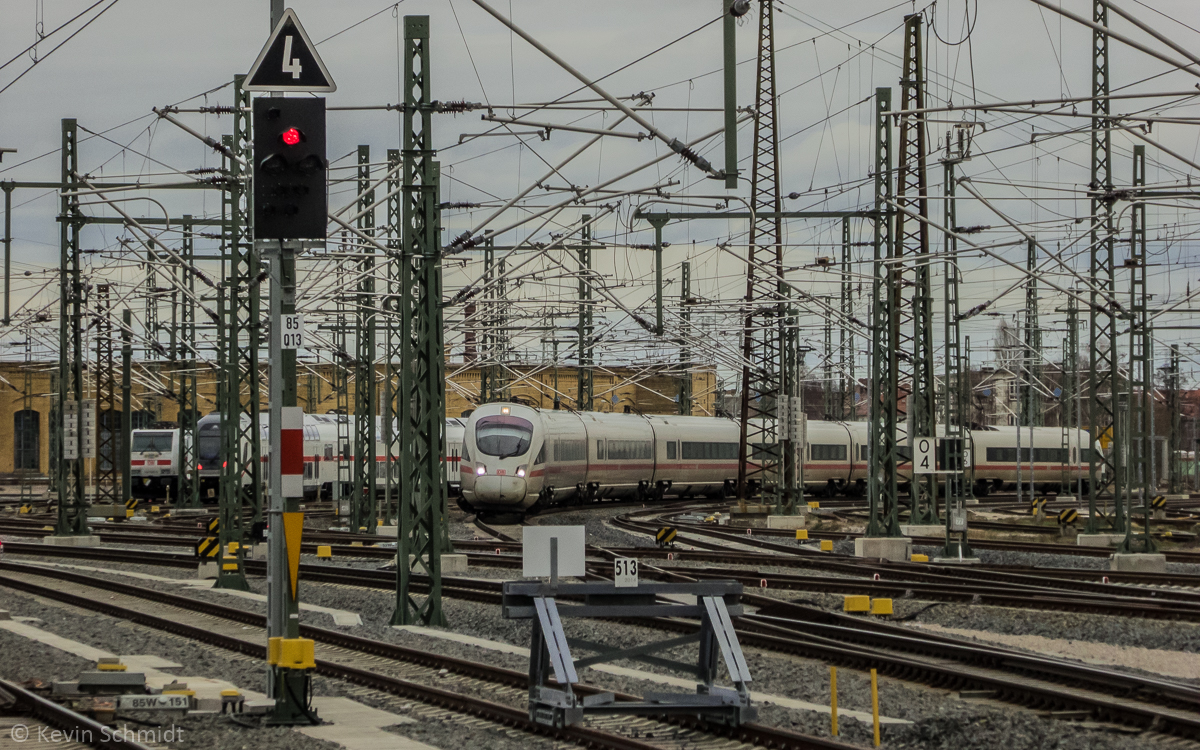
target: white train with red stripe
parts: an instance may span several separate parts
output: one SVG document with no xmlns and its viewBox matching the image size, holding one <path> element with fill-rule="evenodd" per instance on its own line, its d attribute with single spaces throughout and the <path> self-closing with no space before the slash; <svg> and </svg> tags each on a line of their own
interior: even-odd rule
<svg viewBox="0 0 1200 750">
<path fill-rule="evenodd" d="M 738 470 L 739 423 L 733 419 L 661 415 L 636 415 L 542 410 L 510 402 L 479 406 L 467 421 L 461 458 L 461 504 L 465 509 L 489 512 L 522 512 L 557 504 L 606 498 L 723 497 L 734 491 Z M 868 474 L 867 453 L 868 423 L 808 421 L 801 458 L 806 493 L 864 492 Z M 1056 486 L 1062 483 L 1064 462 L 1072 482 L 1087 475 L 1087 455 L 1078 448 L 1090 444 L 1087 432 L 1073 430 L 1070 447 L 1063 448 L 1063 431 L 1058 428 L 1035 428 L 1031 453 L 1027 427 L 1022 432 L 1023 481 L 1030 482 L 1030 458 L 1037 486 Z M 1016 427 L 969 431 L 968 460 L 975 459 L 974 485 L 979 494 L 1017 482 L 1017 442 Z M 910 463 L 898 466 L 902 483 L 909 480 Z"/>
<path fill-rule="evenodd" d="M 329 496 L 338 477 L 337 447 L 339 443 L 339 421 L 343 422 L 342 433 L 352 437 L 342 445 L 344 460 L 352 468 L 354 460 L 352 452 L 355 417 L 329 414 L 305 414 L 303 423 L 304 493 L 306 497 Z M 179 429 L 162 430 L 134 430 L 131 434 L 131 469 L 134 495 L 140 497 L 177 497 L 179 472 Z M 200 481 L 202 500 L 215 501 L 224 459 L 221 452 L 220 415 L 214 413 L 202 417 L 197 424 L 196 468 Z M 445 476 L 451 495 L 458 492 L 458 466 L 465 426 L 461 419 L 447 418 L 445 424 Z M 384 457 L 380 421 L 376 418 L 374 457 L 381 493 L 384 468 Z M 267 414 L 260 416 L 260 448 L 265 479 L 270 446 Z M 239 451 L 242 461 L 249 455 L 249 444 L 242 444 Z"/>
</svg>

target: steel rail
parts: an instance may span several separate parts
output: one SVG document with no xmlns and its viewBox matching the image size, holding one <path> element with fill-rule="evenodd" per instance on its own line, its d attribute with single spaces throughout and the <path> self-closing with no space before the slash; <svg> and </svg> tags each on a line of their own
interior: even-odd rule
<svg viewBox="0 0 1200 750">
<path fill-rule="evenodd" d="M 107 726 L 29 691 L 7 680 L 0 679 L 0 708 L 14 708 L 66 733 L 67 737 L 59 741 L 64 744 L 75 742 L 104 750 L 155 750 L 134 739 L 127 739 L 120 733 Z M 38 744 L 39 740 L 36 735 L 29 737 L 31 744 Z M 12 738 L 14 742 L 21 743 L 27 741 L 16 738 L 15 732 Z"/>
</svg>

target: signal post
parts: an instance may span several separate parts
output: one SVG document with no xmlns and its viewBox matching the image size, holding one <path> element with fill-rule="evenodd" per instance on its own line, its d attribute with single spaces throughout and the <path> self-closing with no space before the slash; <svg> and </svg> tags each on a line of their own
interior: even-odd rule
<svg viewBox="0 0 1200 750">
<path fill-rule="evenodd" d="M 298 605 L 298 574 L 304 513 L 298 507 L 303 494 L 303 411 L 296 406 L 295 351 L 303 346 L 303 322 L 295 307 L 295 252 L 325 242 L 328 213 L 325 98 L 286 99 L 281 96 L 258 97 L 253 104 L 253 142 L 254 232 L 256 248 L 268 262 L 270 282 L 269 305 L 269 418 L 270 436 L 268 536 L 268 666 L 267 695 L 276 701 L 268 723 L 282 725 L 321 723 L 310 705 L 312 672 L 315 668 L 314 642 L 299 636 Z M 277 93 L 288 91 L 331 92 L 336 88 L 292 9 L 275 18 L 272 34 L 246 78 L 245 90 Z"/>
</svg>

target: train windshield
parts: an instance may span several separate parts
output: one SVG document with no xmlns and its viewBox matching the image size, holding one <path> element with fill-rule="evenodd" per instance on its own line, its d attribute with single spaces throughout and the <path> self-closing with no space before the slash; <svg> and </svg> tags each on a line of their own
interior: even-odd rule
<svg viewBox="0 0 1200 750">
<path fill-rule="evenodd" d="M 197 457 L 202 461 L 211 461 L 216 460 L 219 454 L 221 445 L 220 426 L 218 422 L 200 425 L 197 443 Z"/>
<path fill-rule="evenodd" d="M 132 435 L 131 450 L 136 453 L 145 452 L 151 452 L 166 453 L 171 451 L 173 442 L 173 432 L 139 432 Z"/>
<path fill-rule="evenodd" d="M 501 415 L 481 418 L 475 428 L 475 441 L 480 452 L 486 455 L 505 458 L 522 455 L 529 450 L 533 435 L 533 426 L 531 422 L 520 417 Z"/>
</svg>

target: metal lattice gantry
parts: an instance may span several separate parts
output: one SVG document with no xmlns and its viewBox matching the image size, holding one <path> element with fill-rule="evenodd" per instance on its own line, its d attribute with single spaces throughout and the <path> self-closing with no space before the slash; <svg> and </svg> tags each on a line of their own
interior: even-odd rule
<svg viewBox="0 0 1200 750">
<path fill-rule="evenodd" d="M 222 327 L 225 347 L 223 400 L 220 423 L 222 467 L 219 484 L 219 536 L 222 557 L 216 587 L 249 590 L 244 574 L 245 544 L 249 530 L 245 525 L 244 512 L 249 512 L 253 524 L 262 523 L 263 476 L 261 464 L 260 391 L 258 353 L 261 334 L 260 289 L 260 262 L 251 234 L 249 203 L 251 194 L 243 178 L 252 154 L 249 111 L 250 95 L 241 87 L 245 76 L 236 76 L 234 82 L 235 100 L 234 135 L 224 139 L 230 154 L 223 161 L 230 179 L 222 198 L 222 252 L 227 269 L 224 283 L 225 305 Z"/>
<path fill-rule="evenodd" d="M 397 602 L 392 624 L 444 625 L 445 618 L 441 608 L 441 556 L 445 537 L 446 489 L 442 477 L 445 399 L 441 280 L 441 246 L 439 234 L 439 173 L 432 142 L 432 101 L 428 15 L 404 17 L 404 93 L 402 170 L 403 174 L 402 267 L 401 334 L 404 351 L 399 412 L 402 434 L 400 526 L 397 550 Z M 412 572 L 421 570 L 430 580 L 427 596 L 418 598 L 412 588 Z"/>
<path fill-rule="evenodd" d="M 909 447 L 917 437 L 936 438 L 932 302 L 927 169 L 927 130 L 924 115 L 904 115 L 899 119 L 899 141 L 895 196 L 898 210 L 895 218 L 896 266 L 892 280 L 899 285 L 905 284 L 905 265 L 912 268 L 911 302 L 895 311 L 900 316 L 899 337 L 906 365 L 901 376 L 908 375 L 908 395 L 906 402 Z M 922 110 L 925 105 L 925 84 L 922 15 L 913 14 L 905 17 L 904 61 L 901 71 L 901 104 L 903 110 Z M 910 524 L 938 524 L 936 474 L 912 479 Z"/>
<path fill-rule="evenodd" d="M 355 363 L 353 466 L 353 486 L 350 499 L 350 528 L 357 532 L 371 533 L 376 525 L 376 495 L 377 479 L 375 455 L 377 402 L 375 356 L 377 310 L 378 304 L 375 298 L 375 247 L 363 241 L 357 255 L 357 261 L 353 266 L 357 281 L 357 295 L 354 315 L 356 352 Z M 370 239 L 375 234 L 375 191 L 372 185 L 369 147 L 361 144 L 357 150 L 358 231 Z"/>
<path fill-rule="evenodd" d="M 788 336 L 795 336 L 787 287 L 783 282 L 783 237 L 776 90 L 773 3 L 760 2 L 754 129 L 751 163 L 752 217 L 747 249 L 745 310 L 742 337 L 741 405 L 737 497 L 743 510 L 751 498 L 781 514 L 794 514 L 799 462 L 788 430 L 797 373 L 788 372 L 784 359 Z"/>
</svg>

